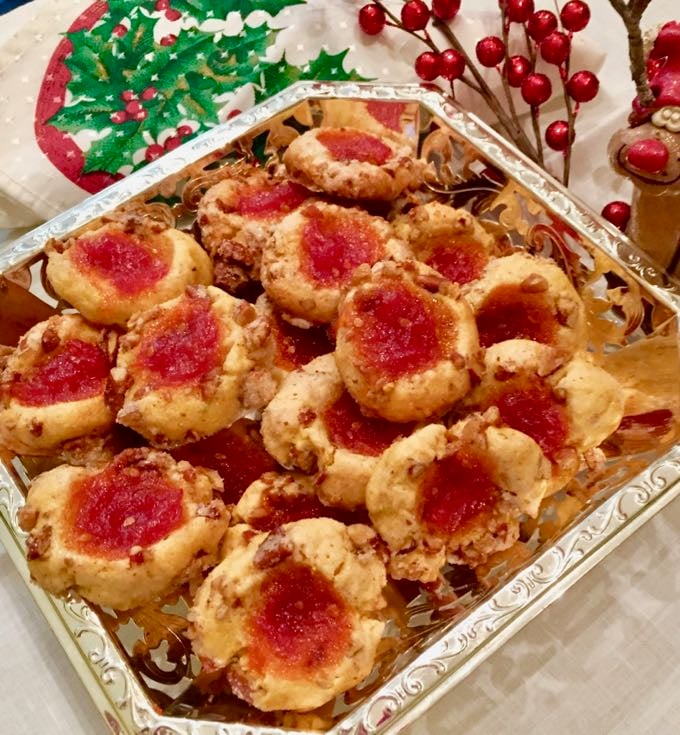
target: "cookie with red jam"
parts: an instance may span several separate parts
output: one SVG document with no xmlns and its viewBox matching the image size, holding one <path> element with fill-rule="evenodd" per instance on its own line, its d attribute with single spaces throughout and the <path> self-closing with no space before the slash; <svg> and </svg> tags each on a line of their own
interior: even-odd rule
<svg viewBox="0 0 680 735">
<path fill-rule="evenodd" d="M 332 518 L 343 521 L 342 512 L 323 504 L 319 498 L 314 477 L 299 473 L 267 472 L 249 486 L 233 510 L 232 524 L 243 523 L 258 531 L 272 531 L 285 524 L 308 518 Z"/>
<path fill-rule="evenodd" d="M 469 306 L 460 295 L 459 288 L 424 264 L 410 261 L 402 264 L 383 262 L 364 272 L 340 304 L 337 332 L 336 355 L 337 366 L 348 391 L 364 410 L 390 421 L 405 422 L 421 420 L 442 415 L 467 393 L 470 387 L 470 370 L 476 362 L 478 353 L 477 329 Z"/>
<path fill-rule="evenodd" d="M 349 288 L 354 273 L 359 266 L 391 258 L 404 259 L 410 254 L 405 245 L 395 238 L 389 224 L 383 218 L 371 216 L 362 209 L 317 202 L 302 207 L 286 217 L 276 229 L 263 251 L 262 264 L 262 283 L 269 298 L 285 313 L 312 322 L 330 322 L 335 318 L 341 294 Z"/>
<path fill-rule="evenodd" d="M 291 177 L 306 188 L 349 199 L 392 201 L 406 190 L 418 188 L 422 183 L 426 167 L 424 162 L 414 157 L 412 147 L 399 135 L 378 135 L 350 127 L 323 127 L 308 131 L 291 142 L 283 156 L 283 161 Z"/>
<path fill-rule="evenodd" d="M 96 604 L 122 610 L 137 607 L 173 591 L 215 563 L 219 546 L 229 521 L 224 505 L 214 494 L 221 488 L 221 481 L 215 472 L 194 468 L 186 462 L 176 463 L 168 454 L 143 448 L 124 450 L 105 466 L 88 468 L 63 465 L 35 477 L 30 487 L 25 507 L 20 511 L 20 526 L 28 532 L 27 559 L 32 578 L 45 589 L 57 596 L 73 592 Z"/>
<path fill-rule="evenodd" d="M 361 525 L 346 526 L 328 518 L 313 518 L 286 524 L 268 533 L 257 533 L 245 526 L 235 526 L 227 532 L 224 561 L 212 571 L 197 593 L 190 615 L 193 649 L 207 675 L 223 676 L 234 694 L 262 711 L 285 709 L 299 711 L 314 709 L 361 682 L 371 672 L 384 625 L 378 614 L 385 605 L 382 591 L 386 581 L 384 565 L 373 547 L 378 540 L 371 528 Z"/>
<path fill-rule="evenodd" d="M 214 266 L 214 284 L 232 293 L 240 292 L 245 286 L 260 279 L 260 267 L 263 247 L 277 225 L 285 216 L 299 207 L 310 198 L 311 193 L 303 187 L 283 177 L 273 176 L 262 170 L 257 170 L 249 175 L 224 179 L 208 189 L 198 204 L 197 220 L 203 245 L 212 258 Z"/>
<path fill-rule="evenodd" d="M 485 369 L 480 381 L 465 402 L 469 407 L 484 411 L 493 407 L 497 410 L 499 423 L 525 433 L 536 441 L 552 464 L 551 494 L 563 487 L 579 470 L 582 456 L 598 446 L 616 430 L 623 416 L 625 395 L 622 387 L 614 377 L 591 361 L 586 353 L 579 354 L 565 363 L 555 362 L 551 364 L 545 361 L 545 352 L 536 348 L 537 344 L 524 340 L 509 340 L 493 346 L 487 350 L 484 361 Z"/>
<path fill-rule="evenodd" d="M 390 556 L 388 567 L 390 576 L 428 583 L 435 581 L 445 563 L 476 565 L 485 561 L 489 555 L 509 547 L 518 539 L 520 518 L 523 514 L 536 515 L 540 502 L 547 491 L 551 468 L 536 442 L 519 431 L 495 425 L 488 416 L 471 415 L 449 428 L 439 424 L 432 424 L 397 442 L 383 454 L 367 486 L 366 503 L 373 526 L 387 545 Z"/>
<path fill-rule="evenodd" d="M 452 282 L 462 285 L 480 278 L 491 258 L 496 254 L 497 248 L 495 239 L 480 223 L 478 219 L 465 210 L 457 209 L 438 202 L 432 202 L 414 207 L 394 220 L 393 227 L 398 237 L 408 243 L 416 259 L 428 265 Z"/>
<path fill-rule="evenodd" d="M 87 319 L 97 324 L 115 324 L 123 326 L 133 314 L 180 295 L 187 286 L 212 282 L 212 267 L 209 256 L 191 236 L 146 218 L 145 220 L 131 220 L 128 224 L 109 222 L 96 229 L 85 232 L 63 243 L 52 243 L 48 250 L 47 276 L 55 292 L 74 307 Z"/>
<path fill-rule="evenodd" d="M 17 347 L 8 357 L 0 377 L 0 444 L 14 453 L 32 455 L 62 454 L 75 443 L 106 434 L 113 427 L 115 410 L 110 373 L 115 345 L 115 336 L 90 325 L 77 314 L 53 317 L 32 327 L 21 339 Z"/>
<path fill-rule="evenodd" d="M 519 252 L 489 261 L 480 278 L 463 286 L 463 292 L 474 313 L 481 347 L 487 348 L 507 340 L 522 339 L 537 342 L 548 352 L 558 351 L 567 358 L 584 349 L 587 341 L 585 308 L 582 300 L 565 274 L 554 261 Z"/>
<path fill-rule="evenodd" d="M 121 339 L 114 379 L 125 388 L 124 403 L 116 418 L 118 422 L 135 430 L 157 447 L 173 447 L 210 435 L 233 424 L 245 411 L 243 398 L 248 374 L 256 363 L 269 330 L 253 306 L 212 286 L 190 288 L 181 296 L 137 315 L 129 323 L 130 331 Z"/>
<path fill-rule="evenodd" d="M 409 423 L 395 423 L 363 414 L 360 406 L 344 387 L 333 354 L 318 357 L 301 369 L 288 375 L 277 394 L 264 411 L 261 429 L 265 447 L 284 467 L 297 468 L 307 472 L 317 471 L 316 490 L 323 503 L 348 509 L 364 506 L 366 484 L 380 456 L 395 440 L 409 434 L 414 426 Z"/>
</svg>

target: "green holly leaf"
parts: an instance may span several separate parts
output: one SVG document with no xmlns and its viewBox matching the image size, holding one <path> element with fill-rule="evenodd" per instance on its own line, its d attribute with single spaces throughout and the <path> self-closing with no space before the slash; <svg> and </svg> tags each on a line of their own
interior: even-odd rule
<svg viewBox="0 0 680 735">
<path fill-rule="evenodd" d="M 296 5 L 305 4 L 306 0 L 219 0 L 212 2 L 204 2 L 200 0 L 172 0 L 172 8 L 190 15 L 198 20 L 206 20 L 210 18 L 226 18 L 229 13 L 238 12 L 244 20 L 251 13 L 258 10 L 267 12 L 273 17 L 287 7 Z"/>
<path fill-rule="evenodd" d="M 288 63 L 284 56 L 280 62 L 263 65 L 261 81 L 256 87 L 256 101 L 260 101 L 291 84 L 300 80 L 313 79 L 328 81 L 366 81 L 366 79 L 357 73 L 354 69 L 346 70 L 344 66 L 344 62 L 348 49 L 333 56 L 322 50 L 317 57 L 301 68 Z"/>
</svg>

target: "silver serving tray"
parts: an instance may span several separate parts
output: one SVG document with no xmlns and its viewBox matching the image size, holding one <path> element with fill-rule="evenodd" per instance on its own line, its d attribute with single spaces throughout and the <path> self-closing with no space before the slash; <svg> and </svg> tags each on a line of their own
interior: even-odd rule
<svg viewBox="0 0 680 735">
<path fill-rule="evenodd" d="M 680 433 L 676 428 L 660 442 L 613 452 L 606 471 L 582 476 L 578 481 L 581 504 L 554 538 L 541 538 L 541 523 L 523 544 L 525 555 L 519 560 L 510 558 L 489 572 L 488 578 L 464 591 L 450 615 L 437 616 L 418 594 L 403 609 L 411 636 L 368 683 L 340 701 L 322 717 L 233 720 L 237 715 L 176 705 L 191 676 L 178 676 L 170 687 L 157 683 L 130 655 L 130 641 L 140 630 L 126 620 L 111 624 L 112 616 L 77 599 L 56 599 L 29 582 L 24 546 L 25 536 L 16 522 L 32 467 L 15 457 L 0 457 L 0 538 L 113 733 L 134 735 L 268 735 L 315 730 L 321 721 L 333 735 L 397 732 L 450 689 L 645 522 L 680 493 Z M 656 337 L 677 343 L 680 294 L 679 287 L 622 235 L 478 119 L 455 106 L 440 93 L 424 87 L 369 84 L 304 82 L 293 86 L 234 119 L 202 135 L 0 250 L 0 272 L 15 282 L 33 283 L 30 290 L 49 302 L 38 277 L 42 250 L 49 239 L 65 237 L 117 208 L 162 197 L 171 202 L 183 183 L 217 160 L 254 150 L 263 133 L 272 152 L 300 127 L 316 126 L 347 112 L 361 114 L 366 101 L 405 103 L 404 130 L 438 167 L 442 192 L 458 205 L 464 203 L 485 218 L 499 223 L 515 240 L 524 239 L 533 250 L 552 250 L 553 256 L 577 256 L 580 285 L 602 299 L 623 282 L 625 292 L 637 294 L 637 308 L 611 302 L 604 317 L 611 333 L 596 346 L 604 355 Z M 179 206 L 180 223 L 191 224 Z M 677 349 L 670 356 L 680 372 Z"/>
</svg>

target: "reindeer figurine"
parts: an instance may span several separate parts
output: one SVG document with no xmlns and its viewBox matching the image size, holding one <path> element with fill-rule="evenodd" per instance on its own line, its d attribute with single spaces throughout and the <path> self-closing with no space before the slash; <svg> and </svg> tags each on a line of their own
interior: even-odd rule
<svg viewBox="0 0 680 735">
<path fill-rule="evenodd" d="M 609 153 L 611 164 L 617 172 L 629 178 L 636 185 L 626 234 L 670 273 L 680 277 L 680 21 L 671 21 L 662 26 L 647 56 L 646 71 L 650 94 L 645 98 L 639 93 L 633 103 L 633 110 L 629 118 L 629 127 L 616 132 L 610 140 Z M 644 81 L 635 79 L 639 92 Z"/>
</svg>

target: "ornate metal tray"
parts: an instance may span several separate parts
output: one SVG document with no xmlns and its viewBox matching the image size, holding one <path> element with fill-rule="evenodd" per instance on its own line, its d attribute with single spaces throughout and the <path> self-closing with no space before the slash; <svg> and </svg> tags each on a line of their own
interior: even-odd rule
<svg viewBox="0 0 680 735">
<path fill-rule="evenodd" d="M 142 207 L 154 216 L 174 219 L 180 227 L 192 227 L 194 192 L 213 177 L 215 169 L 253 155 L 263 161 L 281 151 L 300 131 L 323 124 L 338 124 L 367 115 L 367 104 L 399 120 L 403 131 L 435 166 L 439 181 L 432 189 L 444 200 L 468 208 L 529 250 L 551 255 L 563 267 L 581 293 L 589 313 L 591 350 L 625 384 L 630 406 L 629 414 L 605 447 L 606 461 L 581 472 L 564 491 L 545 502 L 538 520 L 524 523 L 520 542 L 475 573 L 457 568 L 447 573 L 454 594 L 439 604 L 412 585 L 394 584 L 388 589 L 390 619 L 374 673 L 360 686 L 312 714 L 258 713 L 231 697 L 206 695 L 196 678 L 197 666 L 184 637 L 186 601 L 181 597 L 123 615 L 89 606 L 78 599 L 55 599 L 29 583 L 18 515 L 30 477 L 42 468 L 37 462 L 0 455 L 0 537 L 113 733 L 156 735 L 263 735 L 324 730 L 337 735 L 395 732 L 447 691 L 642 524 L 680 493 L 680 357 L 678 347 L 679 287 L 621 235 L 477 119 L 453 105 L 438 92 L 419 87 L 302 82 L 207 133 L 0 250 L 0 343 L 13 344 L 21 333 L 59 308 L 42 279 L 43 246 L 51 237 L 62 237 L 119 208 Z"/>
</svg>

